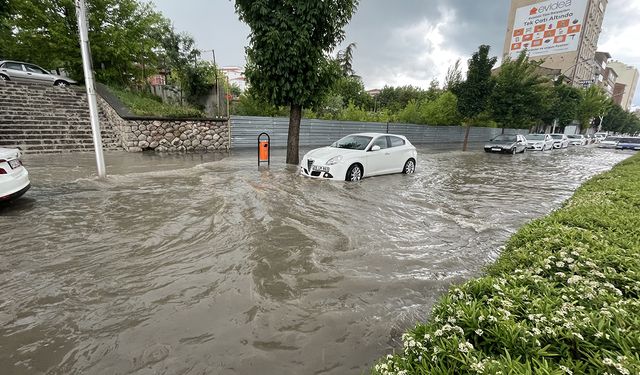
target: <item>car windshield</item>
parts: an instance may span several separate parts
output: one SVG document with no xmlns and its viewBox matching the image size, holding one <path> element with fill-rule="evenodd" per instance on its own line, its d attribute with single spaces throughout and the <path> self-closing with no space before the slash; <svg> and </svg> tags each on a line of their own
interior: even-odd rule
<svg viewBox="0 0 640 375">
<path fill-rule="evenodd" d="M 510 143 L 516 142 L 516 136 L 510 135 L 500 135 L 491 140 L 494 142 L 512 142 Z"/>
<path fill-rule="evenodd" d="M 373 138 L 368 136 L 353 135 L 345 137 L 336 142 L 331 145 L 331 147 L 338 148 L 357 150 L 364 150 Z"/>
<path fill-rule="evenodd" d="M 557 139 L 563 139 L 563 135 L 561 134 L 552 134 L 552 136 L 551 134 L 552 138 Z"/>
<path fill-rule="evenodd" d="M 532 135 L 528 135 L 527 138 L 529 140 L 545 140 L 545 135 L 539 134 L 530 134 Z"/>
<path fill-rule="evenodd" d="M 615 142 L 619 141 L 620 138 L 618 137 L 607 137 L 603 140 L 606 141 Z"/>
<path fill-rule="evenodd" d="M 575 135 L 568 135 L 567 137 L 571 139 L 576 139 L 580 137 L 576 135 Z"/>
</svg>

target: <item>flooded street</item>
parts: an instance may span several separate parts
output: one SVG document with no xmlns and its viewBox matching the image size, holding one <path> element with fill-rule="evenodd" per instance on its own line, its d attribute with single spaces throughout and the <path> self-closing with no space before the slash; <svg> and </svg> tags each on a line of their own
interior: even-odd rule
<svg viewBox="0 0 640 375">
<path fill-rule="evenodd" d="M 277 150 L 271 169 L 258 172 L 254 151 L 222 155 L 154 155 L 106 153 L 108 180 L 94 180 L 95 164 L 92 154 L 34 155 L 24 158 L 34 186 L 25 197 L 0 211 L 0 374 L 245 374 L 282 375 L 367 373 L 372 361 L 398 347 L 400 332 L 427 316 L 432 306 L 449 286 L 474 276 L 497 257 L 504 241 L 524 223 L 558 208 L 581 183 L 632 154 L 609 150 L 576 148 L 515 156 L 420 149 L 417 174 L 374 177 L 357 183 L 319 181 L 298 177 L 296 169 L 283 165 L 284 150 Z"/>
</svg>

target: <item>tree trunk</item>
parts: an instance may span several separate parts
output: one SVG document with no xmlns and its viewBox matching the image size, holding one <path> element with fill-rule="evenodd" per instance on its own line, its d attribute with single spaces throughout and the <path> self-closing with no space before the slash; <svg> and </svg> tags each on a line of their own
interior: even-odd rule
<svg viewBox="0 0 640 375">
<path fill-rule="evenodd" d="M 471 125 L 469 124 L 466 126 L 464 139 L 463 146 L 463 151 L 467 151 L 468 141 L 468 139 L 470 131 Z"/>
<path fill-rule="evenodd" d="M 302 106 L 298 105 L 292 104 L 290 108 L 290 117 L 288 134 L 287 151 L 286 163 L 290 164 L 299 165 L 299 140 L 300 126 L 302 114 Z"/>
</svg>

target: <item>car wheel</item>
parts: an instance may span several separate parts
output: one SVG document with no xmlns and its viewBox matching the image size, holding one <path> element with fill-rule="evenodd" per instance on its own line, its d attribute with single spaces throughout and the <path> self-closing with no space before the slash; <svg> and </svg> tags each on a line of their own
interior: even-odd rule
<svg viewBox="0 0 640 375">
<path fill-rule="evenodd" d="M 65 81 L 61 80 L 54 82 L 54 86 L 62 87 L 66 87 L 69 86 L 69 83 Z"/>
<path fill-rule="evenodd" d="M 346 177 L 346 181 L 360 181 L 362 178 L 363 174 L 363 170 L 361 165 L 359 164 L 352 164 L 354 165 L 350 166 L 347 172 Z"/>
<path fill-rule="evenodd" d="M 524 147 L 522 151 L 523 154 L 526 153 L 527 149 L 527 147 Z"/>
<path fill-rule="evenodd" d="M 0 80 L 5 81 L 9 81 L 9 78 L 5 75 L 1 75 L 0 73 Z"/>
<path fill-rule="evenodd" d="M 412 174 L 415 172 L 416 164 L 414 159 L 409 159 L 405 164 L 403 169 L 403 173 L 406 174 Z"/>
</svg>

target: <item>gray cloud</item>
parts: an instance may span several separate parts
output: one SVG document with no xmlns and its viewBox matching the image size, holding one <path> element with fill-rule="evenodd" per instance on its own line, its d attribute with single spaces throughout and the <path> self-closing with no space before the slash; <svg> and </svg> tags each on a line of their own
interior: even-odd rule
<svg viewBox="0 0 640 375">
<path fill-rule="evenodd" d="M 459 57 L 465 62 L 480 44 L 491 45 L 493 55 L 501 57 L 510 0 L 361 0 L 359 9 L 346 29 L 346 39 L 343 46 L 354 41 L 358 45 L 354 58 L 354 66 L 358 74 L 362 76 L 368 88 L 381 87 L 385 84 L 393 85 L 410 84 L 425 86 L 434 78 L 441 78 L 448 67 Z M 218 61 L 221 65 L 244 65 L 244 54 L 249 28 L 239 21 L 234 11 L 234 2 L 227 0 L 153 0 L 159 10 L 174 21 L 177 29 L 189 32 L 195 37 L 199 47 L 204 50 L 215 48 Z M 600 42 L 618 60 L 640 67 L 640 50 L 635 48 L 636 38 L 640 31 L 636 21 L 640 16 L 640 1 L 609 1 Z M 640 106 L 640 94 L 636 94 L 635 104 Z"/>
</svg>

